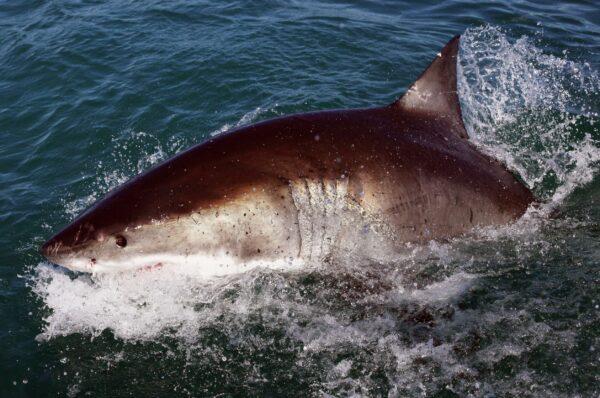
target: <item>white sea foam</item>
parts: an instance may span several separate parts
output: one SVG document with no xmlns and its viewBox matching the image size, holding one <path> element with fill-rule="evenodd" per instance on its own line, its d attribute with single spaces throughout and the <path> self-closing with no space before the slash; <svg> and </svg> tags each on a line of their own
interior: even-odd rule
<svg viewBox="0 0 600 398">
<path fill-rule="evenodd" d="M 177 329 L 176 335 L 185 339 L 197 337 L 197 328 L 214 317 L 218 316 L 219 311 L 197 311 L 196 306 L 208 303 L 219 305 L 215 300 L 223 289 L 239 279 L 224 277 L 232 274 L 240 275 L 242 270 L 233 273 L 231 267 L 215 264 L 223 270 L 219 278 L 212 271 L 208 277 L 202 264 L 191 264 L 115 274 L 80 275 L 73 279 L 69 273 L 60 268 L 55 267 L 43 262 L 36 269 L 34 280 L 34 292 L 40 295 L 52 312 L 46 319 L 47 326 L 39 338 L 45 339 L 77 332 L 97 335 L 107 328 L 112 330 L 116 336 L 125 339 L 151 339 L 160 337 L 165 329 L 173 328 Z M 276 262 L 261 263 L 255 262 L 245 265 L 247 270 L 245 278 L 251 279 L 258 275 L 248 270 L 254 270 L 259 274 L 265 270 L 284 269 L 288 271 L 297 269 L 300 264 Z M 239 308 L 243 307 L 241 301 Z"/>
</svg>

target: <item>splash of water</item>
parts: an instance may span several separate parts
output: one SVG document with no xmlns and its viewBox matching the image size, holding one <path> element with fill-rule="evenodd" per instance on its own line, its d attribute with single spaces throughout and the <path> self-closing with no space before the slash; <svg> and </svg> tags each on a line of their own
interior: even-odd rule
<svg viewBox="0 0 600 398">
<path fill-rule="evenodd" d="M 515 171 L 540 198 L 548 201 L 551 207 L 558 205 L 576 188 L 591 181 L 595 173 L 594 167 L 600 160 L 600 149 L 598 143 L 600 132 L 597 122 L 600 110 L 594 107 L 592 98 L 600 91 L 600 77 L 591 67 L 589 63 L 579 63 L 560 57 L 548 54 L 529 37 L 512 40 L 509 34 L 494 25 L 468 29 L 462 37 L 458 73 L 458 83 L 464 118 L 471 140 L 484 151 L 502 161 Z"/>
<path fill-rule="evenodd" d="M 71 220 L 109 191 L 124 183 L 133 176 L 164 160 L 174 153 L 182 149 L 185 143 L 178 139 L 174 139 L 164 144 L 152 134 L 144 132 L 127 131 L 111 139 L 111 160 L 107 162 L 100 161 L 97 165 L 97 176 L 89 184 L 87 189 L 90 193 L 80 198 L 70 201 L 63 201 L 64 211 Z"/>
<path fill-rule="evenodd" d="M 241 117 L 237 122 L 233 123 L 227 123 L 218 129 L 209 134 L 212 136 L 216 136 L 228 131 L 251 123 L 256 120 L 260 116 L 271 111 L 277 107 L 277 104 L 274 104 L 273 107 L 266 108 L 262 107 L 258 107 L 253 110 L 248 112 Z"/>
</svg>

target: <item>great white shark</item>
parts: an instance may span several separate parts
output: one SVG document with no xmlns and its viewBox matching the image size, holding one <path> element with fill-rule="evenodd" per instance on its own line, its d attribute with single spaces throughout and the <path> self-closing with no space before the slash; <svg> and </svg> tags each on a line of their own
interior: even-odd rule
<svg viewBox="0 0 600 398">
<path fill-rule="evenodd" d="M 287 116 L 236 129 L 209 139 L 152 168 L 112 191 L 44 244 L 40 250 L 48 260 L 73 270 L 87 272 L 108 272 L 185 262 L 198 262 L 198 267 L 215 265 L 211 258 L 242 266 L 257 260 L 293 262 L 323 261 L 340 254 L 354 253 L 368 255 L 400 250 L 408 244 L 458 236 L 478 227 L 505 224 L 521 216 L 535 199 L 530 190 L 498 161 L 482 153 L 470 142 L 463 123 L 457 90 L 457 60 L 460 36 L 455 36 L 401 98 L 387 106 L 367 109 L 333 110 Z"/>
</svg>

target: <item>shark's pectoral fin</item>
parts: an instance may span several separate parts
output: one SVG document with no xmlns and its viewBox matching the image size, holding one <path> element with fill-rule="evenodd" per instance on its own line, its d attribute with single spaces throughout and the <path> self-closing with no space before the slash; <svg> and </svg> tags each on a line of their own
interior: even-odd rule
<svg viewBox="0 0 600 398">
<path fill-rule="evenodd" d="M 402 97 L 392 104 L 392 106 L 419 113 L 424 113 L 430 116 L 447 119 L 451 127 L 451 131 L 462 138 L 468 138 L 462 119 L 461 111 L 457 89 L 457 64 L 460 36 L 457 35 L 445 46 L 433 61 Z"/>
</svg>

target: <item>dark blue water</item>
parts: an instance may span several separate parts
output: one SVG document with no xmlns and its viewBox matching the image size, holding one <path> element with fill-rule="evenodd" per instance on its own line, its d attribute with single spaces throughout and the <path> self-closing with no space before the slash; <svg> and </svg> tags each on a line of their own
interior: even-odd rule
<svg viewBox="0 0 600 398">
<path fill-rule="evenodd" d="M 15 1 L 0 3 L 0 385 L 0 396 L 269 396 L 594 397 L 600 394 L 600 297 L 598 265 L 600 261 L 600 182 L 597 178 L 600 137 L 600 8 L 595 1 L 552 2 L 390 1 L 335 2 L 301 1 L 138 2 L 134 1 Z M 471 138 L 482 150 L 502 160 L 531 187 L 543 204 L 512 226 L 483 231 L 449 242 L 434 242 L 390 263 L 333 264 L 299 271 L 262 269 L 209 282 L 194 274 L 163 272 L 118 276 L 75 275 L 45 263 L 36 250 L 46 238 L 117 184 L 187 147 L 232 127 L 280 115 L 321 109 L 380 106 L 396 99 L 454 34 L 462 34 L 459 83 L 463 111 Z"/>
</svg>

